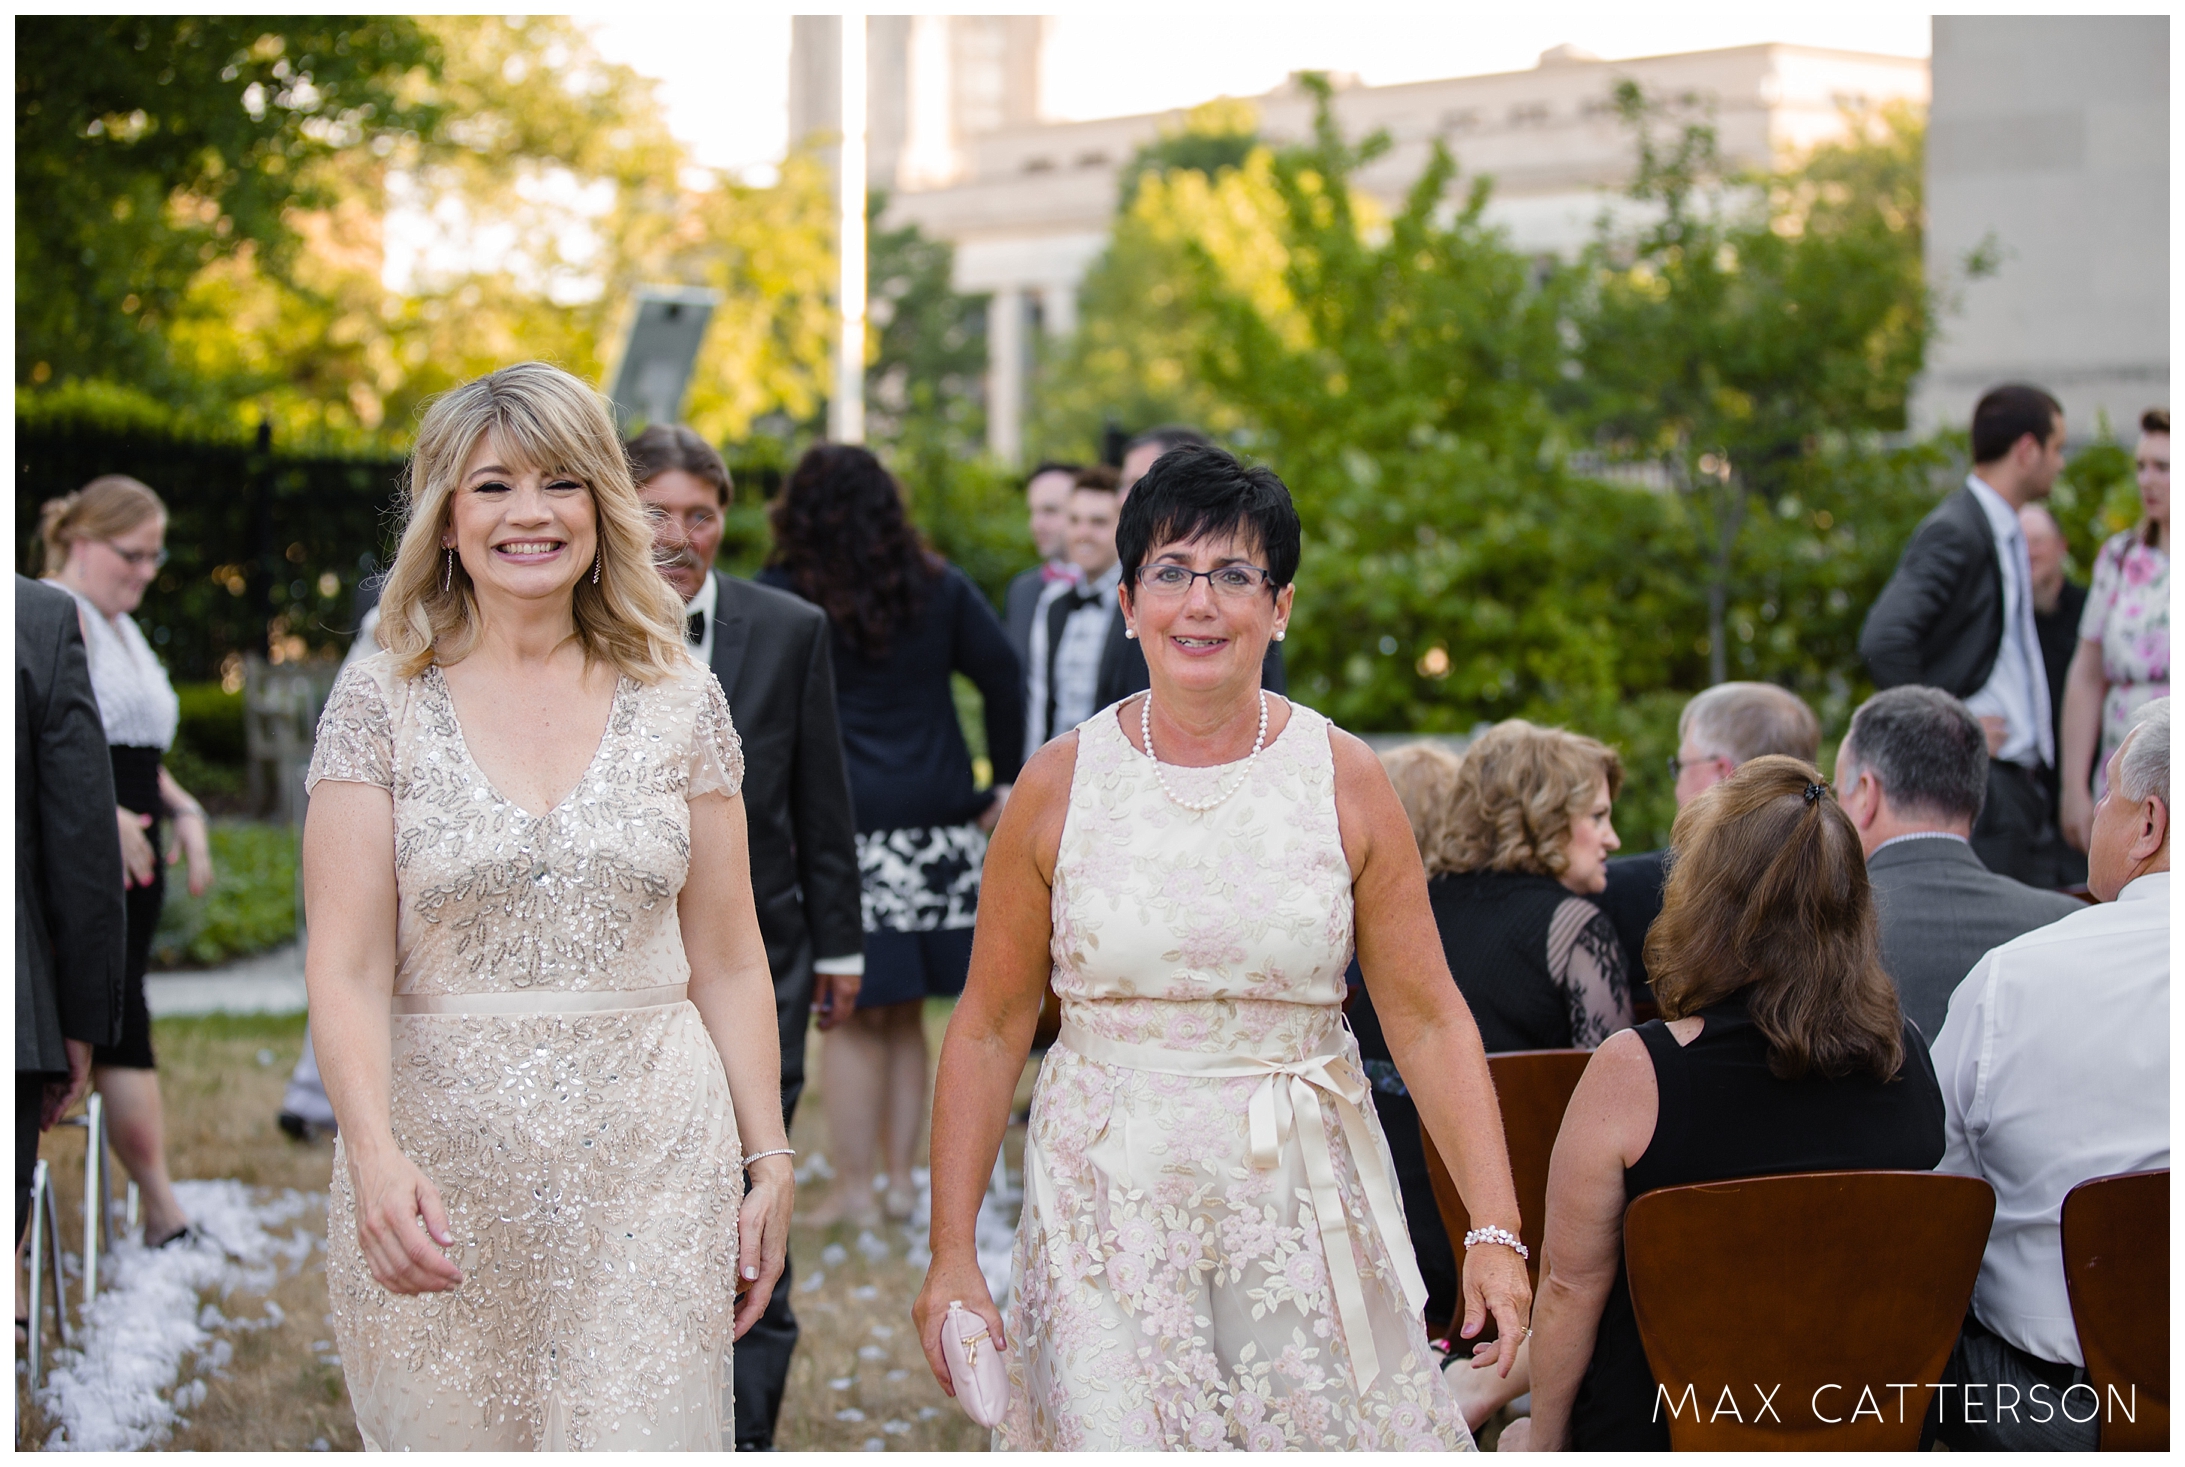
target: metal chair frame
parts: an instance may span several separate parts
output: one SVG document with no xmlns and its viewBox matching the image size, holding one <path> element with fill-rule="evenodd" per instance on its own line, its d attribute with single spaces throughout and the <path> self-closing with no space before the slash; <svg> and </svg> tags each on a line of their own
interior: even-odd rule
<svg viewBox="0 0 2185 1467">
<path fill-rule="evenodd" d="M 29 1320 L 27 1354 L 31 1389 L 38 1389 L 44 1376 L 44 1304 L 47 1268 L 50 1263 L 54 1312 L 59 1340 L 64 1347 L 73 1346 L 75 1338 L 67 1316 L 64 1264 L 50 1162 L 40 1157 L 34 1169 L 29 1226 Z M 87 1097 L 85 1114 L 60 1121 L 61 1125 L 85 1129 L 83 1270 L 79 1316 L 85 1318 L 98 1289 L 102 1253 L 111 1249 L 112 1228 L 105 1183 L 110 1183 L 111 1160 L 107 1156 L 102 1097 L 94 1092 Z M 136 1186 L 129 1184 L 129 1212 L 132 1225 L 136 1209 Z"/>
</svg>

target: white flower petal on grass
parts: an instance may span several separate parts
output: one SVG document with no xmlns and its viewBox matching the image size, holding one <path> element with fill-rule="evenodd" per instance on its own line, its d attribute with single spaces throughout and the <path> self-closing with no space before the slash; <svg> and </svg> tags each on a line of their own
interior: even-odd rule
<svg viewBox="0 0 2185 1467">
<path fill-rule="evenodd" d="M 859 1286 L 851 1290 L 851 1297 L 861 1302 L 874 1300 L 878 1295 L 878 1290 L 876 1286 L 868 1284 Z"/>
<path fill-rule="evenodd" d="M 868 1452 L 885 1451 L 886 1447 L 883 1438 L 868 1438 L 864 1444 L 863 1449 Z"/>
<path fill-rule="evenodd" d="M 876 1345 L 866 1345 L 860 1347 L 857 1353 L 860 1359 L 870 1361 L 885 1360 L 887 1353 L 885 1349 Z"/>
<path fill-rule="evenodd" d="M 311 1257 L 314 1235 L 302 1227 L 273 1232 L 325 1204 L 325 1195 L 288 1190 L 276 1195 L 227 1180 L 177 1182 L 175 1191 L 201 1236 L 190 1244 L 148 1250 L 132 1240 L 120 1240 L 104 1262 L 102 1288 L 79 1325 L 76 1347 L 57 1350 L 38 1401 L 58 1423 L 45 1444 L 51 1450 L 133 1451 L 161 1444 L 206 1395 L 203 1376 L 176 1388 L 185 1367 L 220 1369 L 233 1349 L 213 1331 L 272 1327 L 283 1316 L 269 1303 L 260 1318 L 232 1319 L 207 1298 L 266 1293 Z"/>
<path fill-rule="evenodd" d="M 846 1376 L 830 1379 L 829 1384 L 832 1389 L 839 1391 L 845 1391 L 851 1388 L 855 1382 L 853 1377 Z"/>
<path fill-rule="evenodd" d="M 824 1272 L 815 1272 L 806 1276 L 797 1286 L 797 1291 L 809 1293 L 815 1291 L 823 1286 L 826 1277 Z"/>
<path fill-rule="evenodd" d="M 865 1413 L 859 1408 L 851 1407 L 838 1410 L 835 1414 L 835 1419 L 842 1422 L 859 1423 L 865 1420 Z"/>
<path fill-rule="evenodd" d="M 846 1249 L 840 1243 L 830 1243 L 822 1249 L 821 1261 L 828 1268 L 839 1267 L 846 1263 L 849 1255 Z"/>
</svg>

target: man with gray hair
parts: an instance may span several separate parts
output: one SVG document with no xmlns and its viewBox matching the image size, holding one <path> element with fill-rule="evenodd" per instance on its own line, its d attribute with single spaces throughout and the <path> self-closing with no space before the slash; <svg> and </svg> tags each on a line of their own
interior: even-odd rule
<svg viewBox="0 0 2185 1467">
<path fill-rule="evenodd" d="M 2095 810 L 2089 853 L 2090 887 L 2100 902 L 2003 945 L 1984 956 L 1954 993 L 1931 1057 L 1945 1102 L 1945 1154 L 1938 1171 L 1984 1178 L 1995 1190 L 1996 1208 L 1969 1315 L 1938 1394 L 1937 1433 L 1954 1450 L 2094 1450 L 2105 1400 L 2090 1411 L 2074 1391 L 2087 1378 L 2062 1266 L 2059 1213 L 2070 1188 L 2096 1177 L 2170 1167 L 2169 707 L 2167 697 L 2149 703 L 2107 766 L 2108 791 Z M 2168 1395 L 2166 1382 L 2124 1382 L 2141 1410 Z M 2004 1416 L 2004 1386 L 2019 1408 Z"/>
<path fill-rule="evenodd" d="M 1679 716 L 1679 749 L 1670 761 L 1678 810 L 1728 777 L 1743 763 L 1764 755 L 1783 754 L 1816 764 L 1821 729 L 1814 713 L 1800 697 L 1776 685 L 1757 682 L 1727 682 L 1713 686 L 1689 700 Z M 1649 994 L 1642 950 L 1646 933 L 1662 909 L 1666 851 L 1656 850 L 1608 860 L 1607 887 L 1593 901 L 1609 916 L 1627 956 L 1635 994 Z"/>
<path fill-rule="evenodd" d="M 1896 984 L 1904 1012 L 1930 1040 L 1940 1031 L 1952 992 L 1984 953 L 2022 934 L 2082 909 L 2076 898 L 2031 887 L 1987 869 L 1969 842 L 1985 794 L 1989 759 L 1984 728 L 1960 700 L 1937 688 L 1904 686 L 1878 693 L 1857 709 L 1837 755 L 1835 785 L 1840 804 L 1860 835 L 1878 912 L 1883 965 Z"/>
</svg>

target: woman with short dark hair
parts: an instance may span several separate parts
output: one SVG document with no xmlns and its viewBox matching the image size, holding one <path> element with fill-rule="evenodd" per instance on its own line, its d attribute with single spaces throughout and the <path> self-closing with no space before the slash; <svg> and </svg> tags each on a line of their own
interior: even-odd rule
<svg viewBox="0 0 2185 1467">
<path fill-rule="evenodd" d="M 1931 1170 L 1943 1155 L 1943 1101 L 1922 1037 L 1900 1013 L 1894 985 L 1880 964 L 1876 915 L 1857 833 L 1812 765 L 1783 756 L 1762 756 L 1692 802 L 1677 816 L 1663 913 L 1652 926 L 1645 954 L 1663 1017 L 1612 1037 L 1596 1051 L 1571 1102 L 1552 1158 L 1538 1321 L 1530 1347 L 1534 1408 L 1529 1428 L 1510 1428 L 1532 1449 L 1668 1450 L 1668 1426 L 1655 1416 L 1656 1384 L 1641 1346 L 1621 1254 L 1625 1207 L 1647 1190 L 1723 1179 L 1830 1170 Z"/>
<path fill-rule="evenodd" d="M 1264 655 L 1289 624 L 1300 545 L 1299 519 L 1279 478 L 1210 447 L 1166 453 L 1135 486 L 1118 523 L 1119 609 L 1146 652 L 1151 691 L 1115 703 L 1034 754 L 995 834 L 971 977 L 944 1044 L 934 1126 L 932 1264 L 914 1313 L 935 1377 L 952 1387 L 939 1340 L 956 1304 L 977 1318 L 1007 1361 L 1010 1397 L 996 1449 L 1456 1449 L 1471 1442 L 1420 1321 L 1425 1294 L 1403 1226 L 1389 1154 L 1341 1007 L 1353 941 L 1423 1115 L 1477 1223 L 1462 1280 L 1469 1337 L 1493 1314 L 1506 1338 L 1524 1330 L 1530 1298 L 1497 1106 L 1477 1032 L 1444 967 L 1410 825 L 1382 767 L 1364 743 L 1260 686 Z M 974 1227 L 1051 975 L 1063 1018 L 1035 1090 L 1006 1329 L 979 1268 Z"/>
<path fill-rule="evenodd" d="M 864 912 L 865 969 L 855 1013 L 824 1034 L 825 1103 L 837 1180 L 814 1222 L 875 1221 L 872 1179 L 884 1159 L 887 1214 L 906 1219 L 916 1201 L 910 1173 L 929 1095 L 923 1000 L 960 993 L 968 967 L 986 842 L 1021 765 L 1024 719 L 1021 673 L 1000 621 L 970 578 L 929 549 L 906 513 L 900 486 L 872 453 L 858 446 L 827 444 L 805 453 L 772 506 L 775 553 L 758 580 L 813 602 L 830 618 L 840 722 L 855 814 Z M 956 672 L 969 676 L 982 696 L 993 787 L 977 788 L 950 686 Z"/>
</svg>

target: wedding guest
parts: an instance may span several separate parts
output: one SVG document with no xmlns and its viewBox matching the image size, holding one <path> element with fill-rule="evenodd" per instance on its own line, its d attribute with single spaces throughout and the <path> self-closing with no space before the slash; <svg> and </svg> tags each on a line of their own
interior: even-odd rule
<svg viewBox="0 0 2185 1467">
<path fill-rule="evenodd" d="M 1940 1032 L 1952 993 L 1975 963 L 1993 947 L 2079 910 L 2082 903 L 2066 894 L 2034 888 L 1987 870 L 1969 843 L 1985 790 L 1987 757 L 1984 730 L 1963 703 L 1939 689 L 1905 686 L 1878 693 L 1856 709 L 1836 760 L 1836 787 L 1865 853 L 1877 911 L 1882 964 L 1895 983 L 1902 1010 L 1929 1040 Z"/>
<path fill-rule="evenodd" d="M 23 1246 L 41 1134 L 66 1113 L 89 1086 L 94 1045 L 110 1044 L 119 1034 L 127 950 L 123 878 L 111 765 L 75 602 L 64 593 L 16 576 L 15 946 L 16 950 L 16 1210 L 19 1251 Z M 25 1329 L 34 1324 L 18 1295 L 16 1322 Z"/>
<path fill-rule="evenodd" d="M 1033 627 L 1043 598 L 1055 585 L 1075 582 L 1078 574 L 1068 557 L 1067 513 L 1069 499 L 1081 467 L 1053 460 L 1043 462 L 1028 476 L 1025 487 L 1029 533 L 1040 560 L 1011 579 L 1004 596 L 1004 623 L 1011 646 L 1023 666 L 1029 671 Z"/>
<path fill-rule="evenodd" d="M 525 362 L 447 392 L 424 413 L 410 467 L 402 541 L 381 603 L 380 652 L 341 674 L 320 720 L 303 845 L 309 1002 L 319 1064 L 339 1122 L 327 1236 L 333 1330 L 362 1439 L 380 1450 L 727 1449 L 735 1339 L 764 1313 L 782 1267 L 794 1185 L 782 1118 L 772 981 L 752 895 L 739 739 L 720 685 L 687 655 L 683 606 L 651 565 L 652 531 L 604 399 L 561 369 Z"/>
<path fill-rule="evenodd" d="M 1818 720 L 1805 701 L 1782 687 L 1762 682 L 1727 682 L 1711 687 L 1688 701 L 1680 714 L 1678 752 L 1669 760 L 1678 811 L 1748 761 L 1766 755 L 1781 755 L 1816 762 L 1821 731 Z M 1595 900 L 1611 920 L 1627 959 L 1635 998 L 1650 998 L 1644 951 L 1647 932 L 1662 909 L 1665 849 L 1609 859 L 1605 886 Z"/>
<path fill-rule="evenodd" d="M 1971 428 L 1973 471 L 1919 526 L 1862 627 L 1860 648 L 1878 689 L 1913 684 L 1940 688 L 1964 700 L 1989 732 L 1988 791 L 1971 842 L 1987 868 L 2039 887 L 2065 885 L 2068 873 L 2047 771 L 2056 764 L 2052 700 L 2034 619 L 2030 560 L 2018 510 L 2048 496 L 2063 465 L 2065 416 L 2053 397 L 2036 387 L 2009 385 L 1990 390 L 1975 407 Z"/>
<path fill-rule="evenodd" d="M 1996 1209 L 1969 1316 L 1942 1380 L 1987 1387 L 1987 1405 L 1974 1420 L 1963 1392 L 1938 1391 L 1938 1435 L 1954 1451 L 2096 1450 L 2099 1414 L 2054 1409 L 2042 1420 L 2033 1388 L 2046 1385 L 2050 1402 L 2087 1378 L 2062 1265 L 2059 1215 L 2069 1189 L 2096 1176 L 2170 1167 L 2170 702 L 2148 702 L 2109 759 L 2105 789 L 2093 819 L 2089 886 L 2100 902 L 1996 948 L 1978 963 L 1953 995 L 1933 1053 L 1947 1114 L 1942 1171 L 1984 1178 L 1996 1191 Z M 2012 1385 L 2027 1407 L 2004 1420 L 1999 1385 Z"/>
<path fill-rule="evenodd" d="M 1124 619 L 1117 618 L 1110 622 L 1108 639 L 1103 649 L 1092 707 L 1101 710 L 1149 687 L 1146 655 L 1139 644 L 1125 635 Z M 1198 430 L 1181 425 L 1168 425 L 1146 431 L 1131 439 L 1124 450 L 1119 478 L 1118 503 L 1126 503 L 1135 484 L 1161 456 L 1176 449 L 1211 447 L 1211 440 Z M 1261 675 L 1262 687 L 1278 695 L 1286 692 L 1286 676 L 1280 644 L 1269 645 Z"/>
<path fill-rule="evenodd" d="M 2099 552 L 2066 684 L 2061 747 L 2061 820 L 2066 840 L 2079 851 L 2090 848 L 2093 804 L 2100 792 L 2089 775 L 2105 766 L 2141 706 L 2168 694 L 2168 558 L 2169 416 L 2166 409 L 2152 409 L 2143 415 L 2135 462 L 2144 515 L 2139 527 L 2117 533 Z"/>
<path fill-rule="evenodd" d="M 2036 631 L 2044 670 L 2055 693 L 2053 714 L 2059 749 L 2069 663 L 2075 653 L 2088 590 L 2067 578 L 2069 549 L 2060 526 L 2045 504 L 2034 503 L 2022 507 L 2018 516 L 2028 551 Z"/>
<path fill-rule="evenodd" d="M 969 962 L 986 841 L 1021 764 L 1024 722 L 1020 670 L 988 602 L 963 572 L 932 553 L 908 519 L 899 485 L 864 447 L 823 444 L 805 453 L 773 504 L 774 554 L 760 581 L 818 605 L 831 623 L 840 719 L 856 820 L 865 969 L 855 1011 L 823 1036 L 824 1098 L 837 1180 L 813 1221 L 870 1223 L 878 1217 L 872 1190 L 877 1166 L 886 1166 L 885 1212 L 907 1219 L 917 1198 L 910 1176 L 929 1097 L 923 1001 L 961 992 Z M 978 790 L 950 688 L 956 671 L 968 676 L 981 692 L 994 787 Z"/>
<path fill-rule="evenodd" d="M 143 981 L 166 892 L 165 867 L 187 857 L 187 889 L 194 898 L 210 888 L 215 876 L 204 809 L 167 771 L 162 760 L 179 726 L 179 698 L 132 615 L 165 561 L 166 507 L 149 487 L 127 476 L 108 475 L 42 507 L 41 536 L 46 580 L 74 598 L 110 756 L 117 828 L 124 865 L 127 946 L 119 1039 L 94 1049 L 93 1083 L 102 1096 L 110 1142 L 140 1192 L 144 1244 L 156 1248 L 190 1240 L 191 1225 L 173 1188 L 165 1155 L 163 1110 Z M 165 828 L 171 822 L 177 843 L 168 847 Z"/>
<path fill-rule="evenodd" d="M 653 514 L 663 576 L 684 605 L 690 651 L 718 680 L 739 730 L 745 762 L 744 801 L 754 899 L 772 980 L 779 1037 L 783 1127 L 791 1127 L 805 1081 L 807 1031 L 815 1013 L 823 1032 L 846 1020 L 855 1005 L 863 968 L 861 912 L 855 830 L 836 708 L 829 628 L 825 613 L 798 597 L 714 569 L 733 486 L 726 464 L 712 446 L 688 427 L 654 424 L 627 444 L 640 495 Z M 737 1450 L 770 1450 L 799 1329 L 790 1301 L 792 1269 L 787 1258 L 766 1312 L 740 1342 L 735 1365 Z"/>
<path fill-rule="evenodd" d="M 1943 1154 L 1943 1104 L 1922 1038 L 1901 1016 L 1894 988 L 1879 961 L 1872 900 L 1857 834 L 1811 764 L 1781 756 L 1756 758 L 1679 812 L 1663 911 L 1649 938 L 1650 967 L 1663 1017 L 1612 1037 L 1595 1053 L 1570 1104 L 1551 1162 L 1539 1310 L 1530 1349 L 1532 1416 L 1506 1429 L 1503 1445 L 1543 1450 L 1668 1450 L 1669 1436 L 1636 1323 L 1622 1257 L 1625 1207 L 1646 1190 L 1729 1178 L 1844 1169 L 1931 1169 Z"/>
<path fill-rule="evenodd" d="M 1341 1013 L 1344 970 L 1354 943 L 1402 1071 L 1476 1221 L 1463 1282 L 1467 1339 L 1492 1315 L 1508 1339 L 1524 1331 L 1530 1288 L 1514 1243 L 1519 1220 L 1484 1050 L 1443 963 L 1412 831 L 1380 765 L 1363 743 L 1260 686 L 1265 649 L 1290 624 L 1301 529 L 1282 481 L 1215 448 L 1164 454 L 1126 502 L 1118 534 L 1127 629 L 1146 647 L 1151 692 L 1105 712 L 1036 753 L 996 832 L 972 975 L 945 1041 L 934 1128 L 932 1262 L 914 1313 L 929 1363 L 948 1389 L 939 1335 L 951 1301 L 962 1301 L 1007 1358 L 1010 1398 L 997 1449 L 1461 1448 L 1470 1441 L 1422 1330 L 1423 1294 L 1392 1183 L 1390 1155 Z M 1051 973 L 1064 1018 L 1035 1090 L 1006 1330 L 980 1270 L 973 1231 Z"/>
<path fill-rule="evenodd" d="M 1101 658 L 1113 623 L 1120 619 L 1116 593 L 1120 571 L 1115 544 L 1118 499 L 1115 470 L 1100 466 L 1079 471 L 1067 507 L 1068 552 L 1078 580 L 1041 600 L 1027 675 L 1027 746 L 1034 748 L 1092 715 Z"/>
</svg>

